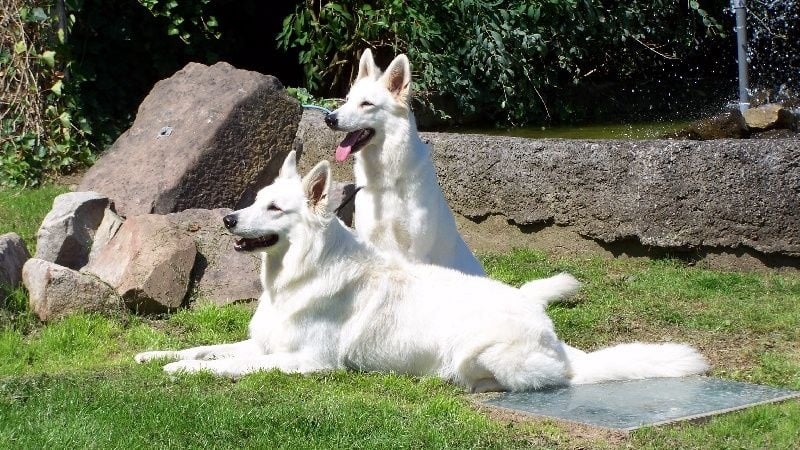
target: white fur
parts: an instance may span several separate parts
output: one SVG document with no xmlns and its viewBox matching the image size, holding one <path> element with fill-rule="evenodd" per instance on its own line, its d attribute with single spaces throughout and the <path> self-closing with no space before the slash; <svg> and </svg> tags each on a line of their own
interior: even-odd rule
<svg viewBox="0 0 800 450">
<path fill-rule="evenodd" d="M 707 366 L 702 356 L 689 346 L 678 344 L 626 344 L 587 354 L 560 342 L 540 301 L 523 301 L 522 297 L 538 298 L 535 290 L 523 292 L 493 280 L 437 266 L 411 263 L 402 258 L 380 252 L 356 236 L 328 211 L 327 194 L 331 182 L 328 162 L 319 163 L 302 181 L 294 168 L 294 153 L 290 154 L 276 182 L 260 191 L 253 205 L 234 213 L 239 220 L 231 232 L 250 239 L 277 234 L 279 242 L 265 250 L 264 292 L 249 327 L 250 339 L 241 343 L 166 352 L 145 352 L 135 357 L 140 362 L 156 358 L 179 359 L 163 367 L 168 373 L 206 371 L 234 378 L 256 371 L 273 369 L 301 373 L 344 368 L 355 370 L 438 376 L 473 391 L 536 389 L 549 386 L 652 377 L 674 377 L 704 372 Z"/>
<path fill-rule="evenodd" d="M 347 131 L 369 128 L 375 130 L 375 135 L 365 147 L 355 154 L 354 172 L 357 185 L 363 187 L 355 199 L 355 229 L 360 236 L 383 251 L 395 253 L 414 262 L 430 264 L 451 268 L 473 275 L 484 276 L 485 272 L 458 232 L 453 214 L 440 188 L 428 146 L 419 138 L 413 113 L 409 105 L 411 90 L 411 68 L 405 55 L 397 56 L 383 74 L 375 63 L 370 50 L 366 48 L 360 60 L 358 76 L 348 95 L 347 102 L 333 113 L 337 118 L 337 129 Z M 561 274 L 550 278 L 533 281 L 522 287 L 527 296 L 537 298 L 543 304 L 568 297 L 578 290 L 580 283 L 568 274 Z M 367 101 L 373 106 L 363 106 Z"/>
<path fill-rule="evenodd" d="M 568 298 L 577 292 L 581 288 L 581 283 L 571 275 L 566 273 L 562 273 L 545 279 L 540 279 L 527 282 L 519 288 L 522 293 L 527 296 L 542 301 L 545 305 L 550 302 Z"/>
<path fill-rule="evenodd" d="M 355 182 L 363 189 L 356 195 L 354 224 L 357 233 L 383 251 L 393 252 L 415 262 L 433 264 L 451 268 L 473 275 L 484 275 L 483 268 L 467 246 L 457 230 L 454 217 L 439 186 L 429 147 L 419 137 L 413 113 L 409 105 L 411 76 L 410 66 L 405 54 L 395 58 L 383 74 L 374 63 L 371 52 L 367 49 L 360 60 L 358 77 L 350 90 L 346 103 L 332 113 L 339 120 L 336 129 L 347 132 L 367 128 L 373 129 L 375 134 L 368 144 L 355 154 Z"/>
</svg>

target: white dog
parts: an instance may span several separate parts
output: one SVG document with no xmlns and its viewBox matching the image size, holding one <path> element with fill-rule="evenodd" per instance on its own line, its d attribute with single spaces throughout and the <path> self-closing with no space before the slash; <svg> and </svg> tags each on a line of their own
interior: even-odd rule
<svg viewBox="0 0 800 450">
<path fill-rule="evenodd" d="M 473 275 L 484 276 L 484 270 L 459 234 L 454 217 L 439 186 L 429 147 L 419 137 L 413 112 L 410 107 L 411 83 L 411 69 L 406 55 L 398 55 L 383 74 L 376 64 L 370 50 L 366 48 L 359 62 L 359 71 L 345 104 L 324 118 L 331 129 L 348 132 L 335 154 L 336 161 L 343 161 L 351 154 L 355 154 L 354 172 L 356 183 L 361 188 L 355 200 L 355 229 L 360 236 L 383 251 L 397 254 L 413 262 L 443 266 Z M 545 298 L 551 301 L 570 296 L 579 289 L 580 284 L 572 275 L 560 274 L 553 277 L 529 282 L 521 287 L 522 292 L 532 292 L 534 297 Z"/>
<path fill-rule="evenodd" d="M 429 148 L 418 135 L 414 116 L 409 104 L 410 98 L 411 68 L 405 55 L 396 56 L 383 75 L 374 62 L 371 51 L 367 48 L 361 57 L 357 79 L 351 88 L 346 103 L 325 117 L 325 121 L 331 129 L 348 132 L 336 150 L 335 159 L 342 162 L 352 153 L 355 157 L 355 182 L 361 189 L 356 197 L 354 224 L 358 234 L 382 250 L 395 252 L 415 262 L 433 264 L 456 269 L 468 274 L 484 276 L 483 268 L 471 252 L 458 232 L 453 215 L 440 189 Z"/>
<path fill-rule="evenodd" d="M 437 266 L 417 264 L 380 252 L 356 236 L 333 215 L 327 205 L 331 169 L 326 161 L 319 164 L 302 180 L 296 171 L 294 151 L 287 158 L 275 182 L 258 193 L 255 203 L 224 218 L 229 230 L 240 237 L 235 250 L 264 252 L 264 292 L 249 327 L 250 339 L 242 342 L 174 351 L 145 352 L 135 356 L 138 363 L 156 358 L 179 359 L 165 366 L 167 373 L 204 371 L 235 378 L 256 371 L 277 369 L 284 372 L 309 372 L 344 368 L 357 370 L 437 376 L 475 391 L 538 389 L 547 386 L 654 377 L 674 377 L 700 373 L 708 369 L 704 358 L 689 346 L 680 344 L 624 344 L 587 354 L 560 342 L 541 303 L 526 301 L 520 291 L 496 281 Z"/>
</svg>

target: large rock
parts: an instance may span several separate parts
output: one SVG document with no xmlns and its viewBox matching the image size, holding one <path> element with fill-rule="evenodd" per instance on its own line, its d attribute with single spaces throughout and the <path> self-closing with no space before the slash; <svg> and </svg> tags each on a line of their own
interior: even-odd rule
<svg viewBox="0 0 800 450">
<path fill-rule="evenodd" d="M 692 251 L 714 249 L 727 252 L 750 249 L 767 256 L 800 257 L 800 139 L 682 141 L 666 140 L 537 140 L 521 138 L 422 132 L 422 138 L 432 144 L 432 153 L 442 188 L 453 210 L 475 223 L 499 217 L 511 233 L 538 231 L 548 228 L 568 228 L 603 245 L 637 243 L 649 247 Z M 342 136 L 327 129 L 319 116 L 305 113 L 297 145 L 303 148 L 301 165 L 311 166 L 320 159 L 331 159 L 331 150 Z M 352 170 L 343 166 L 337 180 L 352 180 Z M 492 228 L 495 235 L 503 232 L 498 228 Z"/>
<path fill-rule="evenodd" d="M 72 192 L 58 195 L 54 200 L 52 208 L 45 217 L 37 233 L 36 258 L 41 259 L 74 269 L 78 269 L 87 263 L 95 232 L 103 219 L 106 208 L 113 207 L 108 197 L 94 192 Z"/>
<path fill-rule="evenodd" d="M 46 321 L 54 320 L 76 312 L 93 312 L 107 314 L 121 314 L 124 310 L 124 305 L 114 289 L 96 277 L 91 275 L 82 273 L 48 261 L 34 258 L 27 261 L 23 269 L 23 277 L 24 283 L 29 293 L 29 302 L 31 309 L 41 320 Z"/>
<path fill-rule="evenodd" d="M 332 205 L 337 216 L 348 226 L 352 228 L 355 208 L 355 195 L 357 195 L 357 189 L 354 183 L 350 183 L 335 181 L 331 185 L 329 196 L 329 204 Z"/>
<path fill-rule="evenodd" d="M 795 120 L 794 116 L 790 110 L 782 105 L 773 103 L 759 106 L 759 107 L 747 109 L 743 114 L 744 119 L 748 127 L 754 131 L 762 131 L 774 129 L 790 129 L 794 127 Z"/>
<path fill-rule="evenodd" d="M 23 266 L 30 256 L 23 240 L 16 233 L 7 233 L 0 236 L 0 306 L 2 306 L 4 298 L 2 288 L 16 288 L 20 283 L 22 279 L 22 270 Z"/>
<path fill-rule="evenodd" d="M 155 215 L 143 215 L 130 218 L 124 222 L 112 239 L 82 271 L 95 275 L 116 289 L 127 305 L 135 311 L 144 313 L 164 311 L 180 307 L 186 296 L 192 268 L 195 260 L 196 250 L 194 240 L 177 230 L 165 216 Z"/>
<path fill-rule="evenodd" d="M 226 63 L 218 63 L 210 67 L 196 63 L 191 63 L 168 79 L 158 82 L 140 106 L 135 122 L 101 157 L 85 176 L 79 190 L 95 190 L 115 199 L 118 212 L 124 216 L 153 213 L 164 214 L 192 208 L 236 207 L 251 203 L 257 190 L 274 179 L 286 154 L 291 148 L 301 114 L 300 104 L 286 94 L 280 82 L 274 77 L 237 69 Z"/>
<path fill-rule="evenodd" d="M 191 209 L 165 216 L 180 232 L 192 237 L 196 245 L 198 253 L 192 272 L 194 305 L 210 302 L 220 305 L 246 300 L 259 298 L 262 290 L 259 277 L 261 265 L 260 257 L 256 254 L 248 253 L 239 253 L 234 250 L 235 237 L 226 231 L 221 219 L 232 211 L 228 209 L 219 209 L 211 210 Z"/>
</svg>

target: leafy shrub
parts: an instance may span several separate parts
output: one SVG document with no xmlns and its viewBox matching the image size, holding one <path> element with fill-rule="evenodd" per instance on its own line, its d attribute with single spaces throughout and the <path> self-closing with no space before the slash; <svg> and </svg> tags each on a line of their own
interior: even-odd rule
<svg viewBox="0 0 800 450">
<path fill-rule="evenodd" d="M 513 123 L 528 122 L 533 117 L 562 118 L 571 114 L 570 105 L 559 103 L 563 90 L 590 80 L 614 79 L 618 81 L 638 77 L 650 77 L 655 67 L 683 60 L 706 39 L 712 39 L 721 32 L 721 25 L 693 0 L 687 3 L 663 0 L 619 2 L 582 0 L 453 0 L 438 2 L 419 0 L 343 1 L 309 0 L 285 19 L 283 32 L 277 38 L 282 49 L 298 48 L 300 62 L 305 68 L 307 88 L 315 93 L 342 93 L 357 71 L 357 58 L 363 48 L 372 47 L 379 56 L 407 52 L 416 70 L 415 87 L 422 103 L 428 110 L 453 103 L 449 109 L 468 115 L 480 112 L 495 120 Z"/>
<path fill-rule="evenodd" d="M 306 88 L 287 87 L 286 90 L 287 94 L 296 99 L 303 105 L 309 105 L 318 106 L 330 110 L 336 109 L 340 104 L 334 99 L 314 97 Z"/>
<path fill-rule="evenodd" d="M 86 118 L 81 115 L 65 81 L 65 72 L 69 66 L 62 63 L 68 51 L 64 43 L 64 28 L 59 26 L 58 17 L 51 1 L 0 0 L 0 8 L 4 13 L 3 25 L 0 29 L 0 136 L 0 185 L 34 185 L 40 182 L 42 174 L 68 171 L 76 166 L 92 163 L 93 148 L 89 140 L 92 131 Z"/>
</svg>

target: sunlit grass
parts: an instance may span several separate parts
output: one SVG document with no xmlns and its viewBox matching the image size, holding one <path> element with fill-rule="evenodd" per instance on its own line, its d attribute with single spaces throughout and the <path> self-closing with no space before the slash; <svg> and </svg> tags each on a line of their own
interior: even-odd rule
<svg viewBox="0 0 800 450">
<path fill-rule="evenodd" d="M 24 240 L 31 255 L 35 252 L 35 245 L 36 233 L 46 213 L 51 209 L 54 197 L 69 190 L 64 186 L 47 185 L 36 189 L 29 189 L 0 187 L 0 235 L 10 232 L 15 232 Z"/>
</svg>

